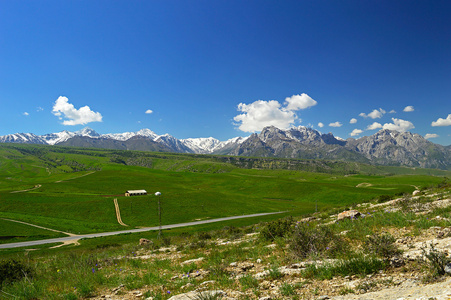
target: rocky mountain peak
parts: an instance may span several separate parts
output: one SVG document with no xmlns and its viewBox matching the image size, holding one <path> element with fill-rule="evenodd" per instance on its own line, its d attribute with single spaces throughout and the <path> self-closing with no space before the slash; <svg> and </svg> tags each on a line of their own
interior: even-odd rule
<svg viewBox="0 0 451 300">
<path fill-rule="evenodd" d="M 100 134 L 99 134 L 95 131 L 92 129 L 88 127 L 86 127 L 81 130 L 77 131 L 76 134 L 81 136 L 96 137 L 100 137 Z"/>
</svg>

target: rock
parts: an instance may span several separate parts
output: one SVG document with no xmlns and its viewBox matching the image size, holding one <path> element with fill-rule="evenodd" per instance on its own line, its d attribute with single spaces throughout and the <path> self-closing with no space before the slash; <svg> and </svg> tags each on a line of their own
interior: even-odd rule
<svg viewBox="0 0 451 300">
<path fill-rule="evenodd" d="M 325 300 L 330 299 L 330 297 L 326 295 L 322 295 L 324 296 L 320 296 L 316 299 L 319 300 Z"/>
<path fill-rule="evenodd" d="M 416 190 L 411 194 L 414 196 L 418 195 L 422 192 L 420 190 Z"/>
<path fill-rule="evenodd" d="M 198 257 L 200 258 L 187 260 L 181 263 L 183 265 L 194 263 L 196 263 L 204 260 L 204 257 Z"/>
<path fill-rule="evenodd" d="M 337 221 L 344 219 L 355 219 L 357 218 L 362 214 L 356 210 L 347 210 L 349 211 L 344 211 L 337 216 Z"/>
<path fill-rule="evenodd" d="M 120 289 L 124 287 L 124 286 L 122 283 L 121 285 L 113 289 L 112 290 L 113 293 L 115 293 L 119 291 Z"/>
<path fill-rule="evenodd" d="M 257 259 L 256 262 L 260 264 L 261 262 L 262 264 L 262 260 L 261 259 Z"/>
<path fill-rule="evenodd" d="M 190 283 L 188 283 L 185 285 L 181 286 L 181 288 L 179 289 L 183 290 L 194 285 L 195 284 L 188 282 Z"/>
<path fill-rule="evenodd" d="M 147 245 L 152 244 L 154 243 L 150 240 L 143 238 L 142 237 L 139 241 L 139 245 L 144 246 L 142 245 Z"/>
<path fill-rule="evenodd" d="M 206 285 L 213 284 L 217 281 L 213 280 L 208 280 L 210 281 L 205 281 L 200 284 L 200 286 L 205 286 Z"/>
<path fill-rule="evenodd" d="M 269 300 L 273 299 L 269 296 L 263 296 L 265 297 L 260 297 L 259 300 Z"/>
<path fill-rule="evenodd" d="M 224 296 L 225 292 L 221 290 L 211 290 L 213 291 L 194 292 L 194 291 L 186 293 L 173 296 L 168 299 L 171 300 L 183 300 L 202 299 L 212 299 L 215 297 L 220 296 Z"/>
<path fill-rule="evenodd" d="M 397 257 L 392 257 L 390 260 L 390 266 L 395 267 L 393 268 L 398 268 L 404 265 L 405 263 L 404 259 L 401 257 L 395 256 Z"/>
<path fill-rule="evenodd" d="M 447 263 L 449 264 L 445 265 L 444 271 L 449 274 L 451 274 L 451 263 Z"/>
<path fill-rule="evenodd" d="M 253 267 L 254 269 L 254 264 L 252 263 L 246 262 L 244 262 L 238 266 L 245 272 L 248 270 L 252 269 Z"/>
</svg>

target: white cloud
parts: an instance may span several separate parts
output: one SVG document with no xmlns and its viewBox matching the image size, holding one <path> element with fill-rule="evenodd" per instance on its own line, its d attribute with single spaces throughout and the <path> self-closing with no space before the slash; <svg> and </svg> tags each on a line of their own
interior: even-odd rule
<svg viewBox="0 0 451 300">
<path fill-rule="evenodd" d="M 321 122 L 319 122 L 318 125 L 318 127 L 323 128 L 324 126 L 325 125 Z"/>
<path fill-rule="evenodd" d="M 403 111 L 406 112 L 413 112 L 414 111 L 414 107 L 412 106 L 406 106 Z"/>
<path fill-rule="evenodd" d="M 405 132 L 406 131 L 415 128 L 413 124 L 409 121 L 404 120 L 400 119 L 392 118 L 393 123 L 388 123 L 384 124 L 382 128 L 384 129 L 393 130 L 401 132 Z"/>
<path fill-rule="evenodd" d="M 262 130 L 265 126 L 275 126 L 282 129 L 287 129 L 294 125 L 295 120 L 300 120 L 294 111 L 296 111 L 308 108 L 317 104 L 318 103 L 306 94 L 304 93 L 300 95 L 295 95 L 286 98 L 284 103 L 285 107 L 276 100 L 265 101 L 263 100 L 258 100 L 250 104 L 240 103 L 238 106 L 237 110 L 243 113 L 234 117 L 234 121 L 240 126 L 237 128 L 245 132 L 253 132 Z"/>
<path fill-rule="evenodd" d="M 238 106 L 238 111 L 244 112 L 243 113 L 234 117 L 234 121 L 241 122 L 238 128 L 245 132 L 252 132 L 259 131 L 265 127 L 272 125 L 282 129 L 287 129 L 292 126 L 292 125 L 297 118 L 296 114 L 292 111 L 288 111 L 282 108 L 280 103 L 275 100 L 268 101 L 258 100 L 250 104 L 240 103 Z"/>
<path fill-rule="evenodd" d="M 306 94 L 302 93 L 301 95 L 294 95 L 285 99 L 286 110 L 291 111 L 299 110 L 308 108 L 316 105 L 318 101 L 316 101 Z"/>
<path fill-rule="evenodd" d="M 433 122 L 432 122 L 431 126 L 435 126 L 433 127 L 440 126 L 451 126 L 451 114 L 448 114 L 447 118 L 446 119 L 440 118 L 437 121 Z"/>
<path fill-rule="evenodd" d="M 24 112 L 23 115 L 28 116 L 29 116 L 29 113 L 28 112 Z"/>
<path fill-rule="evenodd" d="M 36 111 L 39 112 L 45 110 L 41 107 L 37 107 Z"/>
<path fill-rule="evenodd" d="M 363 131 L 359 129 L 355 129 L 349 134 L 352 136 L 357 136 L 363 132 Z"/>
<path fill-rule="evenodd" d="M 152 110 L 148 109 L 148 111 L 147 109 L 145 113 L 147 114 L 151 114 L 154 112 Z"/>
<path fill-rule="evenodd" d="M 373 119 L 380 118 L 387 112 L 381 108 L 379 110 L 375 109 L 371 112 L 369 114 L 361 113 L 358 115 L 365 118 L 369 117 Z"/>
<path fill-rule="evenodd" d="M 357 119 L 356 118 L 352 118 L 349 123 L 352 124 L 353 124 L 357 123 Z"/>
<path fill-rule="evenodd" d="M 341 127 L 342 125 L 342 123 L 341 123 L 337 121 L 338 122 L 330 123 L 329 126 L 332 127 Z"/>
<path fill-rule="evenodd" d="M 395 110 L 392 110 L 388 113 L 393 114 L 397 113 L 396 112 Z"/>
<path fill-rule="evenodd" d="M 378 129 L 383 127 L 382 124 L 378 123 L 379 122 L 374 122 L 374 123 L 370 125 L 365 129 L 368 130 L 373 130 Z"/>
<path fill-rule="evenodd" d="M 425 135 L 425 139 L 436 138 L 440 136 L 437 134 L 431 134 L 429 133 Z"/>
<path fill-rule="evenodd" d="M 80 108 L 81 109 L 76 109 L 73 104 L 70 104 L 67 97 L 60 96 L 55 102 L 53 108 L 52 113 L 57 116 L 58 116 L 61 121 L 64 118 L 68 119 L 63 121 L 63 125 L 83 125 L 92 122 L 102 122 L 102 116 L 99 112 L 95 112 L 91 110 L 88 105 Z"/>
</svg>

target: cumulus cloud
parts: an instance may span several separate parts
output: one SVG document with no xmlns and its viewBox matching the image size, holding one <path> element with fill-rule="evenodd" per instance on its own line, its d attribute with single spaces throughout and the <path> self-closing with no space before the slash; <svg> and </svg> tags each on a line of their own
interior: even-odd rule
<svg viewBox="0 0 451 300">
<path fill-rule="evenodd" d="M 432 122 L 432 124 L 431 125 L 435 127 L 438 126 L 451 126 L 451 114 L 448 114 L 447 118 L 446 119 L 440 118 L 436 121 Z"/>
<path fill-rule="evenodd" d="M 388 113 L 393 114 L 397 113 L 396 112 L 395 110 L 392 110 Z"/>
<path fill-rule="evenodd" d="M 29 116 L 29 113 L 28 112 L 24 112 L 23 115 L 28 116 Z"/>
<path fill-rule="evenodd" d="M 411 129 L 415 128 L 413 124 L 409 121 L 404 120 L 400 119 L 392 118 L 393 123 L 385 123 L 382 128 L 384 129 L 393 130 L 401 132 L 404 132 Z"/>
<path fill-rule="evenodd" d="M 319 122 L 318 125 L 318 127 L 323 128 L 324 126 L 325 125 L 321 122 Z"/>
<path fill-rule="evenodd" d="M 318 101 L 316 101 L 306 94 L 302 93 L 301 95 L 294 95 L 285 99 L 286 110 L 292 111 L 305 109 L 316 105 Z"/>
<path fill-rule="evenodd" d="M 341 127 L 342 125 L 342 123 L 337 121 L 338 122 L 330 123 L 329 126 L 332 127 Z"/>
<path fill-rule="evenodd" d="M 375 109 L 371 112 L 367 114 L 364 113 L 360 113 L 359 116 L 366 118 L 368 117 L 373 119 L 380 118 L 387 112 L 381 108 L 379 110 Z"/>
<path fill-rule="evenodd" d="M 285 99 L 284 106 L 276 100 L 265 101 L 263 100 L 258 100 L 250 104 L 240 103 L 236 109 L 242 113 L 234 117 L 234 121 L 240 126 L 237 128 L 245 132 L 253 132 L 262 130 L 265 126 L 275 126 L 282 129 L 287 129 L 291 127 L 298 118 L 295 112 L 296 111 L 308 108 L 317 104 L 317 102 L 304 93 L 300 95 L 294 95 Z"/>
<path fill-rule="evenodd" d="M 403 111 L 406 112 L 413 112 L 414 111 L 414 107 L 412 106 L 406 106 Z"/>
<path fill-rule="evenodd" d="M 374 123 L 370 125 L 365 129 L 368 130 L 373 130 L 378 129 L 383 127 L 382 124 L 378 123 L 379 122 L 374 122 Z"/>
<path fill-rule="evenodd" d="M 359 129 L 355 129 L 349 134 L 352 136 L 356 136 L 360 135 L 363 131 Z"/>
<path fill-rule="evenodd" d="M 357 123 L 357 119 L 356 118 L 352 118 L 349 123 L 352 124 L 353 124 Z"/>
<path fill-rule="evenodd" d="M 147 114 L 152 114 L 153 112 L 153 111 L 149 109 L 144 112 Z"/>
<path fill-rule="evenodd" d="M 69 101 L 67 97 L 60 96 L 55 102 L 53 108 L 52 112 L 56 117 L 57 115 L 61 121 L 64 117 L 63 125 L 84 125 L 91 122 L 102 122 L 102 116 L 99 112 L 95 112 L 91 110 L 89 106 L 85 106 L 78 109 L 75 108 L 74 105 L 68 102 Z"/>
<path fill-rule="evenodd" d="M 380 118 L 387 112 L 381 108 L 379 110 L 375 109 L 371 112 L 367 114 L 363 113 L 361 113 L 358 115 L 365 118 L 369 118 L 368 117 L 373 119 Z"/>
<path fill-rule="evenodd" d="M 425 139 L 436 138 L 440 136 L 437 134 L 432 134 L 428 133 L 425 135 Z"/>
<path fill-rule="evenodd" d="M 239 103 L 238 107 L 238 111 L 244 112 L 234 117 L 234 121 L 241 122 L 239 129 L 245 132 L 254 132 L 263 129 L 264 127 L 272 125 L 282 129 L 287 129 L 292 125 L 297 118 L 296 114 L 292 111 L 288 111 L 282 108 L 280 103 L 274 100 L 268 101 L 258 100 L 250 104 Z"/>
</svg>

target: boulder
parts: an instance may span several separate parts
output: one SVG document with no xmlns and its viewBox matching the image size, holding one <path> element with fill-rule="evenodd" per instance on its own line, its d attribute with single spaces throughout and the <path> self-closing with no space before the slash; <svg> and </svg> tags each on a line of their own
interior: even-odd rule
<svg viewBox="0 0 451 300">
<path fill-rule="evenodd" d="M 144 238 L 141 238 L 139 241 L 139 245 L 148 245 L 153 243 L 152 241 Z"/>
<path fill-rule="evenodd" d="M 337 221 L 344 219 L 354 219 L 358 218 L 361 214 L 359 211 L 355 210 L 347 210 L 349 211 L 344 211 L 337 216 Z"/>
</svg>

